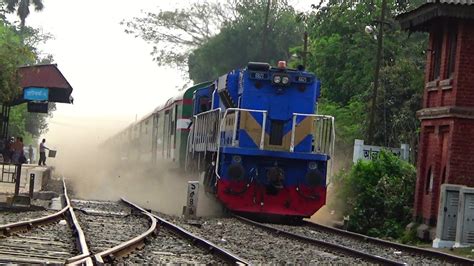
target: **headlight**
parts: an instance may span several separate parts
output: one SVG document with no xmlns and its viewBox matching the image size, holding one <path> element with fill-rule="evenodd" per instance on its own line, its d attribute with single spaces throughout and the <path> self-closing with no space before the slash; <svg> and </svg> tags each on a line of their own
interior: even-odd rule
<svg viewBox="0 0 474 266">
<path fill-rule="evenodd" d="M 287 84 L 289 83 L 289 78 L 285 76 L 285 77 L 282 78 L 282 84 L 286 85 Z"/>
<path fill-rule="evenodd" d="M 273 82 L 277 84 L 279 84 L 281 81 L 281 76 L 279 76 L 275 75 L 273 78 Z"/>
<path fill-rule="evenodd" d="M 308 168 L 311 170 L 313 170 L 317 169 L 317 163 L 315 162 L 311 162 L 308 164 Z"/>
<path fill-rule="evenodd" d="M 233 161 L 236 163 L 241 163 L 242 159 L 241 156 L 236 155 L 232 157 Z"/>
</svg>

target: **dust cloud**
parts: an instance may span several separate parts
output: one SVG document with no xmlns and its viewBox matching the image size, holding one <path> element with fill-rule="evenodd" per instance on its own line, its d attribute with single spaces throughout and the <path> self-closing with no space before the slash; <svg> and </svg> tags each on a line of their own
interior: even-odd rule
<svg viewBox="0 0 474 266">
<path fill-rule="evenodd" d="M 337 192 L 338 188 L 336 182 L 332 182 L 327 186 L 326 204 L 311 217 L 310 220 L 319 223 L 330 226 L 341 226 L 343 222 L 343 215 L 345 211 L 345 204 L 341 199 L 337 197 Z M 347 169 L 351 166 L 352 162 L 352 153 L 353 151 L 349 148 L 336 148 L 335 155 L 333 161 L 334 165 L 333 166 L 332 176 L 329 176 L 330 180 L 334 180 L 335 175 L 336 175 L 341 171 Z"/>
<path fill-rule="evenodd" d="M 58 150 L 56 158 L 48 158 L 47 164 L 54 166 L 56 175 L 65 177 L 72 188 L 75 198 L 94 200 L 117 200 L 123 197 L 135 202 L 146 208 L 172 215 L 181 215 L 186 202 L 187 180 L 199 180 L 198 176 L 185 176 L 180 170 L 168 163 L 159 163 L 153 166 L 121 159 L 118 152 L 106 149 L 100 145 L 107 139 L 126 127 L 129 123 L 88 118 L 89 119 L 74 119 L 66 125 L 62 123 L 51 124 L 47 137 L 47 146 Z M 221 208 L 211 197 L 200 191 L 198 202 L 198 215 L 220 215 Z"/>
<path fill-rule="evenodd" d="M 94 200 L 117 200 L 123 197 L 138 203 L 144 207 L 172 215 L 181 215 L 186 202 L 187 181 L 201 179 L 198 175 L 186 175 L 174 166 L 168 163 L 159 163 L 152 167 L 148 164 L 142 164 L 125 160 L 120 160 L 118 152 L 111 151 L 100 147 L 103 142 L 127 126 L 131 121 L 120 121 L 107 119 L 89 118 L 79 119 L 73 118 L 69 123 L 52 123 L 46 138 L 46 146 L 57 150 L 56 158 L 48 158 L 47 164 L 55 167 L 56 176 L 64 176 L 72 186 L 75 198 Z M 343 220 L 344 206 L 340 200 L 335 197 L 337 188 L 332 182 L 328 188 L 326 205 L 310 218 L 311 220 L 331 226 Z M 222 206 L 215 200 L 214 196 L 204 192 L 201 183 L 197 211 L 198 216 L 222 216 Z M 338 150 L 334 159 L 333 176 L 341 170 L 350 166 L 352 151 L 344 150 Z"/>
</svg>

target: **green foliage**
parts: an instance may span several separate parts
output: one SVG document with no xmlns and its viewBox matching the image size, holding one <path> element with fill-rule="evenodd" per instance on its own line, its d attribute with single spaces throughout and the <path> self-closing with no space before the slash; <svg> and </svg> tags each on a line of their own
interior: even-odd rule
<svg viewBox="0 0 474 266">
<path fill-rule="evenodd" d="M 195 82 L 207 81 L 232 69 L 244 66 L 250 61 L 264 61 L 274 63 L 279 60 L 289 60 L 291 56 L 290 49 L 302 43 L 303 24 L 296 21 L 297 13 L 285 0 L 271 1 L 270 11 L 268 15 L 267 27 L 265 29 L 265 17 L 268 0 L 243 0 L 239 1 L 230 0 L 215 2 L 207 1 L 194 3 L 185 9 L 163 10 L 157 13 L 147 13 L 142 17 L 137 17 L 129 21 L 124 21 L 120 23 L 126 27 L 125 32 L 141 38 L 154 46 L 152 55 L 159 65 L 166 65 L 183 69 L 188 68 L 190 78 Z"/>
<path fill-rule="evenodd" d="M 284 60 L 288 61 L 291 58 L 290 49 L 302 43 L 303 31 L 303 25 L 296 20 L 297 14 L 295 10 L 284 1 L 274 1 L 270 8 L 267 24 L 267 29 L 265 29 L 265 16 L 268 0 L 246 0 L 244 1 L 239 1 L 235 9 L 236 17 L 234 20 L 226 22 L 220 30 L 219 34 L 212 37 L 191 53 L 188 60 L 189 76 L 195 82 L 199 82 L 212 79 L 230 70 L 244 66 L 250 61 L 258 61 L 267 62 L 275 64 L 278 60 Z"/>
<path fill-rule="evenodd" d="M 23 136 L 27 133 L 24 126 L 26 121 L 26 115 L 27 111 L 26 109 L 26 105 L 22 104 L 24 105 L 19 105 L 11 108 L 10 114 L 10 118 L 9 133 L 10 136 Z"/>
<path fill-rule="evenodd" d="M 39 58 L 36 46 L 40 43 L 44 42 L 53 37 L 49 34 L 45 34 L 34 28 L 28 27 L 24 27 L 20 30 L 6 21 L 4 17 L 6 4 L 0 0 L 0 104 L 9 102 L 22 94 L 18 82 L 17 70 L 18 66 L 36 63 L 52 63 L 53 60 L 50 54 L 45 58 Z M 12 107 L 10 115 L 9 128 L 9 136 L 23 136 L 25 143 L 30 142 L 33 138 L 37 138 L 43 133 L 47 131 L 47 114 L 28 113 L 26 103 L 21 105 Z M 50 115 L 56 108 L 54 103 L 49 106 Z"/>
<path fill-rule="evenodd" d="M 360 139 L 363 137 L 363 130 L 365 121 L 364 112 L 364 104 L 360 100 L 356 99 L 351 100 L 347 105 L 343 106 L 337 103 L 328 100 L 323 98 L 318 105 L 318 113 L 322 115 L 331 115 L 335 117 L 336 131 L 336 139 L 341 139 L 338 143 L 342 147 L 351 147 L 353 144 L 353 140 L 357 138 Z"/>
<path fill-rule="evenodd" d="M 53 113 L 56 109 L 56 104 L 54 103 L 49 103 L 48 106 L 48 114 L 36 113 L 26 113 L 25 121 L 24 126 L 25 131 L 30 135 L 35 138 L 37 138 L 41 135 L 47 132 L 48 128 L 47 118 L 52 116 Z"/>
<path fill-rule="evenodd" d="M 41 0 L 3 0 L 6 4 L 6 8 L 9 12 L 13 12 L 16 11 L 18 16 L 19 17 L 21 22 L 20 27 L 22 30 L 25 26 L 25 22 L 30 13 L 30 8 L 29 10 L 30 5 L 33 5 L 36 11 L 40 11 L 44 9 L 43 1 Z"/>
<path fill-rule="evenodd" d="M 345 202 L 346 206 L 346 213 L 349 217 L 348 229 L 360 233 L 378 237 L 386 237 L 397 238 L 402 235 L 405 227 L 410 221 L 412 208 L 416 177 L 416 169 L 410 164 L 400 159 L 389 152 L 382 151 L 376 159 L 372 161 L 360 161 L 352 167 L 351 171 L 340 174 L 335 181 L 339 189 L 337 193 L 339 198 Z"/>
<path fill-rule="evenodd" d="M 404 244 L 416 245 L 421 243 L 421 241 L 418 237 L 416 233 L 416 229 L 418 226 L 416 225 L 409 229 L 404 231 L 402 236 L 399 239 L 400 242 Z"/>
<path fill-rule="evenodd" d="M 33 58 L 33 53 L 24 45 L 22 43 L 18 34 L 10 27 L 0 21 L 0 103 L 12 100 L 17 95 L 21 92 L 18 85 L 17 68 L 18 66 L 27 62 Z"/>
<path fill-rule="evenodd" d="M 380 12 L 381 0 L 361 1 L 345 1 L 329 0 L 325 6 L 316 6 L 313 12 L 307 15 L 308 19 L 310 38 L 308 69 L 316 73 L 322 82 L 322 95 L 328 102 L 339 104 L 342 109 L 356 101 L 364 106 L 364 111 L 358 114 L 364 116 L 363 121 L 367 120 L 370 109 L 369 101 L 372 94 L 377 45 L 376 34 Z M 384 49 L 380 83 L 376 109 L 375 144 L 390 146 L 397 146 L 402 142 L 413 143 L 419 124 L 415 117 L 415 113 L 420 107 L 423 84 L 423 70 L 426 56 L 424 51 L 427 45 L 427 35 L 419 33 L 409 35 L 401 30 L 393 18 L 400 13 L 418 6 L 424 1 L 388 1 L 387 24 L 384 29 Z M 348 120 L 346 127 L 358 127 L 360 131 L 365 132 L 368 123 L 361 123 L 361 119 Z M 372 34 L 366 34 L 366 26 L 374 28 Z M 342 139 L 342 142 L 352 142 L 354 139 Z"/>
<path fill-rule="evenodd" d="M 232 12 L 235 8 L 235 2 L 230 0 L 224 3 L 218 2 L 197 2 L 190 4 L 187 8 L 172 10 L 162 10 L 157 13 L 148 12 L 141 17 L 136 17 L 129 21 L 122 21 L 120 24 L 125 26 L 125 32 L 129 34 L 133 34 L 138 37 L 153 45 L 153 49 L 152 54 L 158 65 L 166 65 L 181 68 L 186 68 L 188 57 L 191 51 L 199 47 L 209 40 L 220 29 L 224 22 L 230 20 L 233 16 Z"/>
</svg>

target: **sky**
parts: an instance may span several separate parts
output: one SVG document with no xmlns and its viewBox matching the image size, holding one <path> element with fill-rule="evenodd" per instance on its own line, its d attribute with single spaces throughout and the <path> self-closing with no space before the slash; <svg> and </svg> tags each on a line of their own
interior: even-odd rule
<svg viewBox="0 0 474 266">
<path fill-rule="evenodd" d="M 186 6 L 193 0 L 172 1 L 168 0 L 136 0 L 132 1 L 118 0 L 43 0 L 45 9 L 41 12 L 32 12 L 26 21 L 27 25 L 35 27 L 53 35 L 54 39 L 48 41 L 39 47 L 44 54 L 52 54 L 57 65 L 73 88 L 74 105 L 58 104 L 53 116 L 50 120 L 50 130 L 46 136 L 53 136 L 63 129 L 72 127 L 100 131 L 107 126 L 123 127 L 146 114 L 175 94 L 185 82 L 181 73 L 174 69 L 157 66 L 150 54 L 152 47 L 144 41 L 124 32 L 124 27 L 118 22 L 140 15 L 143 11 L 147 12 Z M 288 1 L 299 10 L 307 10 L 314 1 L 306 0 L 300 1 Z"/>
</svg>

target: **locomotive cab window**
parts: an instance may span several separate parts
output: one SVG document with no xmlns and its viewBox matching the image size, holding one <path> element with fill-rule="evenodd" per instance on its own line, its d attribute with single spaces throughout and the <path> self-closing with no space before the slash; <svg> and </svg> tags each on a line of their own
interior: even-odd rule
<svg viewBox="0 0 474 266">
<path fill-rule="evenodd" d="M 278 120 L 274 120 L 272 121 L 271 122 L 270 135 L 269 144 L 272 145 L 282 145 L 283 143 L 283 135 L 284 125 L 284 121 Z"/>
<path fill-rule="evenodd" d="M 209 98 L 208 96 L 203 96 L 199 98 L 199 113 L 208 111 L 210 109 L 209 102 L 210 104 Z"/>
</svg>

